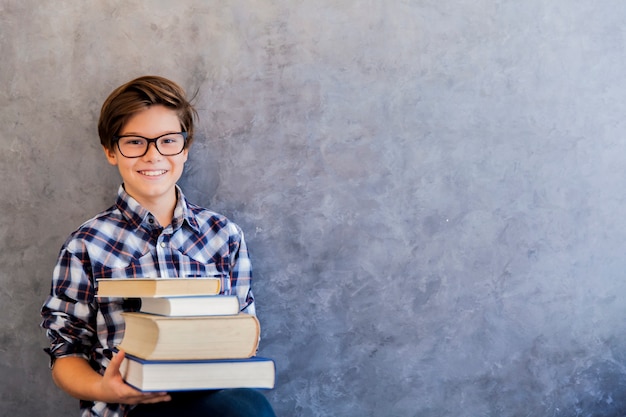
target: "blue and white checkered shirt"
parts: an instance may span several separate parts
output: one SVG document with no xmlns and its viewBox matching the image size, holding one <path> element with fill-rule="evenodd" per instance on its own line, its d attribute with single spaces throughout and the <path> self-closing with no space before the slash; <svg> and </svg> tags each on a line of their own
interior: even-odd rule
<svg viewBox="0 0 626 417">
<path fill-rule="evenodd" d="M 178 200 L 171 225 L 163 228 L 149 211 L 141 206 L 120 186 L 115 205 L 86 222 L 67 239 L 61 250 L 53 275 L 51 293 L 42 308 L 42 325 L 50 341 L 50 347 L 46 350 L 53 359 L 70 356 L 84 357 L 101 375 L 108 364 L 111 350 L 121 342 L 124 331 L 124 323 L 120 312 L 138 310 L 138 300 L 113 298 L 97 299 L 96 294 L 96 280 L 101 278 L 172 277 L 219 277 L 222 281 L 222 294 L 237 294 L 242 312 L 256 314 L 251 285 L 252 270 L 242 230 L 237 225 L 221 215 L 187 202 L 181 190 L 177 187 Z M 81 401 L 81 416 L 122 417 L 131 407 L 121 405 Z"/>
</svg>

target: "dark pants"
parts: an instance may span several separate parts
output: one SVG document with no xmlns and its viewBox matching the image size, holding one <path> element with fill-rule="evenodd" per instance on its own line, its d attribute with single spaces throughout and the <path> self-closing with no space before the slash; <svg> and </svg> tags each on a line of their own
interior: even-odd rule
<svg viewBox="0 0 626 417">
<path fill-rule="evenodd" d="M 261 392 L 251 389 L 224 389 L 226 390 L 210 391 L 178 392 L 171 393 L 172 400 L 168 402 L 138 405 L 130 412 L 129 417 L 276 417 L 272 407 Z"/>
</svg>

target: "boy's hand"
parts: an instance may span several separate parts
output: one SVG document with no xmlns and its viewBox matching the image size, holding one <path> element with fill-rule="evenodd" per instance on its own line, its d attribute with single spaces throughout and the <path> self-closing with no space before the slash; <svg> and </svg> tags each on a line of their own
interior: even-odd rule
<svg viewBox="0 0 626 417">
<path fill-rule="evenodd" d="M 153 403 L 172 400 L 166 392 L 156 393 L 144 393 L 135 389 L 124 382 L 120 369 L 125 355 L 121 349 L 111 360 L 109 365 L 106 370 L 101 381 L 101 392 L 106 397 L 106 402 L 113 403 L 130 404 Z"/>
</svg>

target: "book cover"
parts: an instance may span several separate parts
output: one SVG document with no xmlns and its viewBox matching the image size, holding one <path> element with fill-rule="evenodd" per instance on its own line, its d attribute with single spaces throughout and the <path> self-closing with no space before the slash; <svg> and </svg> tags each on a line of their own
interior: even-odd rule
<svg viewBox="0 0 626 417">
<path fill-rule="evenodd" d="M 141 391 L 149 392 L 156 391 L 182 391 L 212 389 L 245 388 L 268 389 L 274 388 L 275 382 L 275 365 L 273 360 L 261 357 L 254 357 L 246 359 L 175 361 L 154 361 L 141 359 L 127 353 L 121 368 L 124 380 L 130 385 Z"/>
</svg>

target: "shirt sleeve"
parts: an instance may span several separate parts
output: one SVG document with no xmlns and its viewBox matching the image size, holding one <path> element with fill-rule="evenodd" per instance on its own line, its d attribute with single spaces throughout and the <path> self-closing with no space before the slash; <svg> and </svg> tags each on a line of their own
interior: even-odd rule
<svg viewBox="0 0 626 417">
<path fill-rule="evenodd" d="M 231 256 L 230 275 L 232 293 L 238 296 L 241 311 L 249 314 L 256 315 L 255 302 L 251 286 L 252 278 L 252 267 L 243 231 L 237 225 L 233 225 L 237 233 L 232 233 L 229 242 Z"/>
<path fill-rule="evenodd" d="M 95 315 L 93 305 L 95 291 L 92 281 L 86 252 L 70 252 L 66 245 L 61 251 L 56 265 L 53 272 L 51 291 L 41 310 L 42 321 L 40 326 L 45 329 L 50 345 L 45 351 L 51 356 L 51 366 L 57 358 L 67 356 L 76 356 L 83 357 L 88 360 L 96 335 Z"/>
</svg>

